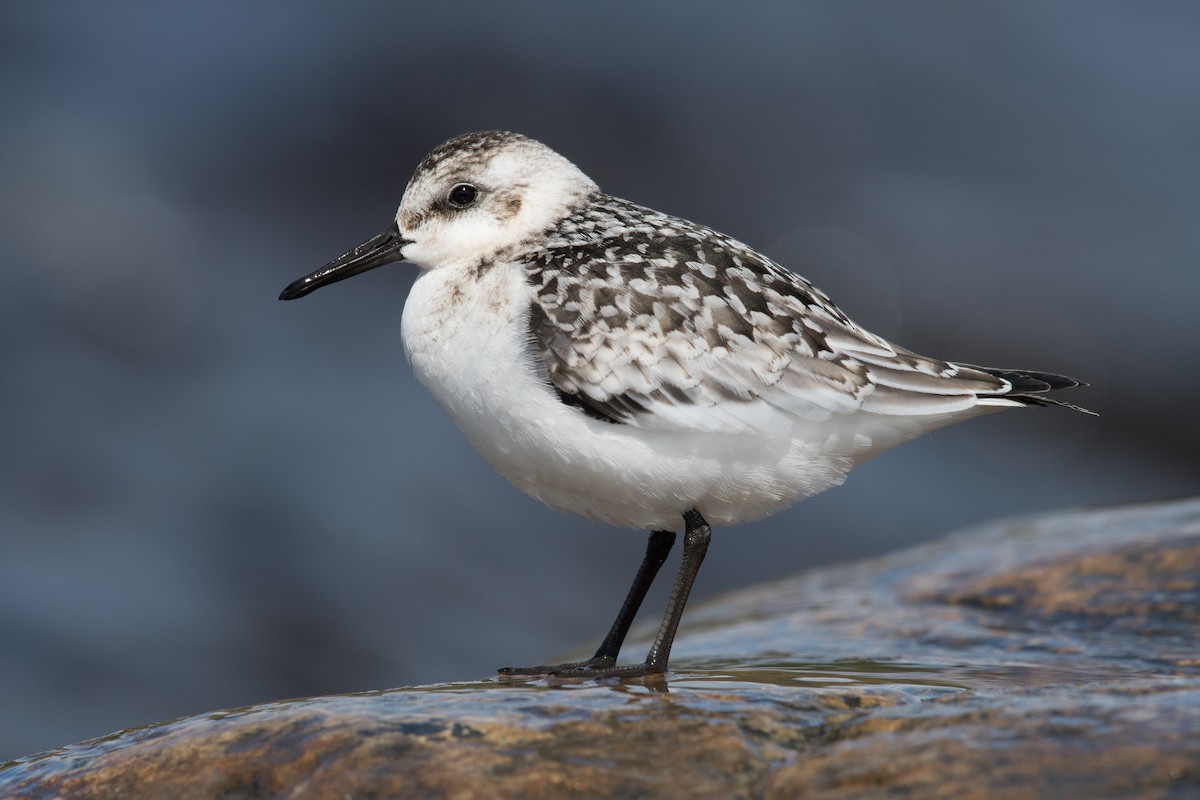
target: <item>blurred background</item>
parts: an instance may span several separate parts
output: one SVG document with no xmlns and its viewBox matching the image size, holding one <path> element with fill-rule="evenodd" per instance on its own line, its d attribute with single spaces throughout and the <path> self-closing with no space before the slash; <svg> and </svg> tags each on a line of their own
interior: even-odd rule
<svg viewBox="0 0 1200 800">
<path fill-rule="evenodd" d="M 614 615 L 641 556 L 645 537 L 567 517 L 519 494 L 479 459 L 412 375 L 402 354 L 398 320 L 415 268 L 399 264 L 284 305 L 280 288 L 388 225 L 413 167 L 438 142 L 471 129 L 508 128 L 539 138 L 575 161 L 609 192 L 722 229 L 808 276 L 860 323 L 915 350 L 960 361 L 1061 371 L 1094 384 L 1068 398 L 1100 411 L 1100 419 L 1055 410 L 997 415 L 929 436 L 867 464 L 845 486 L 759 524 L 717 532 L 695 593 L 699 599 L 830 562 L 872 556 L 999 516 L 1186 496 L 1200 487 L 1200 313 L 1200 5 L 1188 2 L 810 2 L 782 3 L 452 3 L 3 3 L 0 25 L 0 759 L 169 717 L 274 699 L 490 676 L 499 665 L 534 663 L 595 646 Z M 658 586 L 644 617 L 656 625 L 666 587 Z"/>
</svg>

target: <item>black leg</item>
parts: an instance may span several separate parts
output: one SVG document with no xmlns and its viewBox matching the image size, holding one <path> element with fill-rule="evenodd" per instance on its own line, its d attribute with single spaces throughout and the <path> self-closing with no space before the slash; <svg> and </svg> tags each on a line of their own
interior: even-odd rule
<svg viewBox="0 0 1200 800">
<path fill-rule="evenodd" d="M 674 583 L 660 629 L 643 665 L 645 674 L 662 673 L 667 671 L 668 661 L 674 638 L 694 582 L 706 554 L 711 537 L 711 528 L 695 508 L 683 514 L 686 528 L 682 561 Z"/>
<path fill-rule="evenodd" d="M 593 657 L 586 661 L 528 667 L 512 667 L 499 669 L 499 675 L 534 675 L 557 674 L 567 670 L 589 670 L 612 667 L 615 663 L 621 647 L 631 625 L 650 587 L 673 546 L 677 535 L 672 531 L 653 531 L 650 535 L 643 560 L 621 608 L 608 633 Z"/>
<path fill-rule="evenodd" d="M 672 644 L 690 592 L 706 553 L 711 536 L 711 528 L 695 508 L 683 514 L 686 526 L 683 556 L 659 631 L 644 663 L 636 666 L 618 667 L 614 665 L 621 644 L 648 588 L 674 542 L 674 535 L 667 532 L 654 532 L 638 575 L 612 628 L 594 657 L 588 661 L 547 667 L 520 668 L 500 670 L 503 675 L 550 674 L 565 677 L 635 677 L 666 672 Z M 655 537 L 661 537 L 665 544 L 657 543 Z"/>
<path fill-rule="evenodd" d="M 590 661 L 600 665 L 610 666 L 615 663 L 627 633 L 648 591 L 670 552 L 676 539 L 675 531 L 653 531 L 650 535 L 645 555 L 639 570 L 613 625 L 593 657 Z"/>
</svg>

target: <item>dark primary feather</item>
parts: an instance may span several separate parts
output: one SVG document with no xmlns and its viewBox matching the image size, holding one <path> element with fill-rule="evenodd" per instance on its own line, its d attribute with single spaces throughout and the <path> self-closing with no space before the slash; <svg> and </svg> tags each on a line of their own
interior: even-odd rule
<svg viewBox="0 0 1200 800">
<path fill-rule="evenodd" d="M 1086 382 L 1055 373 L 1025 370 L 978 367 L 972 367 L 1009 382 L 1013 386 L 1006 398 L 1019 401 L 1026 406 L 1056 406 L 1070 409 L 1094 416 L 1099 416 L 1088 409 L 1053 398 L 1042 396 L 1044 392 L 1088 386 Z"/>
</svg>

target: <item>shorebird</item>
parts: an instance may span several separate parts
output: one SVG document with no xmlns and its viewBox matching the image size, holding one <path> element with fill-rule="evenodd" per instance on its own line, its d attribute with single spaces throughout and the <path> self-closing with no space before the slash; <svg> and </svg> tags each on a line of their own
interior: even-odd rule
<svg viewBox="0 0 1200 800">
<path fill-rule="evenodd" d="M 518 488 L 549 505 L 599 522 L 651 531 L 644 558 L 611 629 L 592 658 L 580 662 L 501 669 L 502 675 L 643 676 L 666 672 L 673 638 L 711 537 L 710 523 L 727 526 L 764 517 L 842 482 L 854 467 L 885 450 L 939 427 L 1005 408 L 1056 405 L 1087 412 L 1043 393 L 1083 385 L 1072 378 L 1046 372 L 978 367 L 918 355 L 857 326 L 811 283 L 737 240 L 701 225 L 607 195 L 573 163 L 537 141 L 515 133 L 494 131 L 461 135 L 438 146 L 417 166 L 389 228 L 283 290 L 286 301 L 384 264 L 405 261 L 421 269 L 404 306 L 401 329 L 407 355 L 416 374 L 483 457 Z M 679 518 L 685 526 L 683 556 L 657 637 L 642 664 L 618 666 L 619 650 L 647 591 L 674 544 Z"/>
</svg>

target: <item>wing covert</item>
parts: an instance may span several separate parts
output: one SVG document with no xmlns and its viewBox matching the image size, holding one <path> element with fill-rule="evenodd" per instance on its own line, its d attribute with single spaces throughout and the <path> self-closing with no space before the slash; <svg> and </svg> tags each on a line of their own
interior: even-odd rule
<svg viewBox="0 0 1200 800">
<path fill-rule="evenodd" d="M 810 284 L 734 240 L 690 223 L 615 200 L 603 206 L 592 205 L 544 248 L 531 254 L 524 263 L 533 291 L 530 340 L 554 388 L 595 415 L 640 427 L 728 432 L 779 427 L 779 412 L 816 421 L 857 410 L 873 388 L 867 366 L 838 350 L 832 342 L 857 341 L 882 353 L 891 346 L 859 330 Z"/>
</svg>

